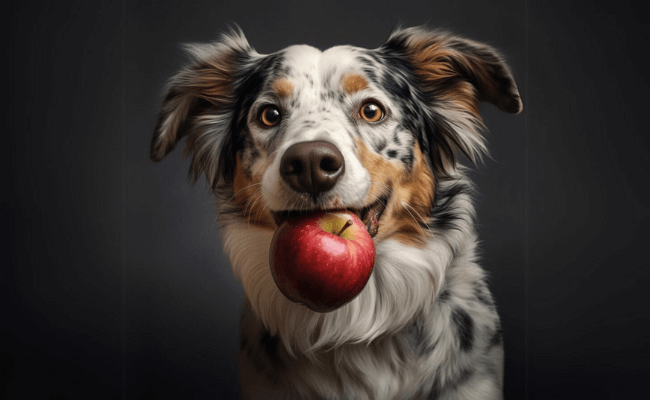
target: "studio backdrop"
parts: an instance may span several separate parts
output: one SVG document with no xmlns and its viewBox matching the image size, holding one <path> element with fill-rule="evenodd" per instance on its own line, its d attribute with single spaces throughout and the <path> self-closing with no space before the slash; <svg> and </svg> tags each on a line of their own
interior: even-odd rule
<svg viewBox="0 0 650 400">
<path fill-rule="evenodd" d="M 236 23 L 259 54 L 268 54 L 293 44 L 308 44 L 323 50 L 343 43 L 372 49 L 382 45 L 396 25 L 441 28 L 498 48 L 510 66 L 524 103 L 524 113 L 512 116 L 486 103 L 481 106 L 490 154 L 469 173 L 477 186 L 476 201 L 481 264 L 486 270 L 502 323 L 505 347 L 505 394 L 507 399 L 603 398 L 640 389 L 638 374 L 645 369 L 634 353 L 648 350 L 636 311 L 619 314 L 617 305 L 647 303 L 648 294 L 635 291 L 637 280 L 649 277 L 629 265 L 643 265 L 639 245 L 649 234 L 639 235 L 637 227 L 648 220 L 647 189 L 637 183 L 649 152 L 636 119 L 649 105 L 640 92 L 648 80 L 636 80 L 634 43 L 644 43 L 648 31 L 631 4 L 607 12 L 595 5 L 568 5 L 521 1 L 333 1 L 324 3 L 255 1 L 12 2 L 11 103 L 5 118 L 8 132 L 4 226 L 9 226 L 8 259 L 0 286 L 3 298 L 2 378 L 8 398 L 97 399 L 238 398 L 236 357 L 243 292 L 224 255 L 217 227 L 215 202 L 203 177 L 192 187 L 188 179 L 189 160 L 183 160 L 182 144 L 159 164 L 149 160 L 149 147 L 166 81 L 187 61 L 182 44 L 212 42 Z"/>
</svg>

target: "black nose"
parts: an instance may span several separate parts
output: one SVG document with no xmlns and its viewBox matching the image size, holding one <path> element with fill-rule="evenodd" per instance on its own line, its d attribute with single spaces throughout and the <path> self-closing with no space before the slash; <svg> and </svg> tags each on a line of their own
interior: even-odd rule
<svg viewBox="0 0 650 400">
<path fill-rule="evenodd" d="M 296 191 L 310 194 L 315 201 L 320 193 L 330 190 L 342 175 L 345 168 L 343 156 L 334 144 L 323 141 L 311 141 L 294 144 L 286 150 L 281 160 L 280 171 L 282 178 Z"/>
</svg>

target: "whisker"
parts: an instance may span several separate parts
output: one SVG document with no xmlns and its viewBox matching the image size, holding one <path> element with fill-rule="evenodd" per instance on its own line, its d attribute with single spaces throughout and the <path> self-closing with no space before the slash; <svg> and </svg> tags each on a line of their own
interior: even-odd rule
<svg viewBox="0 0 650 400">
<path fill-rule="evenodd" d="M 247 186 L 239 190 L 235 193 L 227 200 L 223 203 L 221 207 L 217 213 L 217 218 L 218 220 L 224 207 L 230 203 L 235 197 L 237 194 L 251 187 L 257 186 L 262 184 L 261 182 L 259 183 L 255 183 Z"/>
<path fill-rule="evenodd" d="M 258 189 L 251 195 L 251 199 L 254 198 L 256 199 L 251 204 L 251 201 L 248 201 L 246 206 L 245 209 L 245 217 L 247 214 L 247 220 L 250 231 L 251 225 L 251 223 L 250 223 L 252 215 L 253 209 L 256 203 L 261 199 L 261 195 L 258 195 L 258 194 L 261 190 L 262 189 Z"/>
<path fill-rule="evenodd" d="M 422 221 L 422 223 L 428 228 L 426 228 L 429 232 L 430 235 L 433 236 L 433 234 L 426 221 L 414 208 L 407 203 L 403 203 L 404 206 L 407 211 L 418 225 L 422 231 L 423 233 L 424 231 L 422 227 L 409 210 L 409 207 L 416 214 L 419 216 Z"/>
</svg>

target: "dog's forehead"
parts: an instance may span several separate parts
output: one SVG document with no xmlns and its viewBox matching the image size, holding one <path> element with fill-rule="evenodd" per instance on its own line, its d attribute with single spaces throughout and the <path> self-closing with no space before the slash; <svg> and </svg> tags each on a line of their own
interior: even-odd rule
<svg viewBox="0 0 650 400">
<path fill-rule="evenodd" d="M 363 50 L 352 46 L 336 46 L 323 51 L 311 46 L 305 45 L 295 45 L 286 48 L 283 52 L 284 59 L 283 63 L 288 73 L 287 78 L 296 81 L 307 80 L 311 82 L 320 83 L 321 86 L 330 86 L 339 84 L 342 76 L 350 73 L 363 74 L 362 67 L 358 61 L 358 57 Z"/>
</svg>

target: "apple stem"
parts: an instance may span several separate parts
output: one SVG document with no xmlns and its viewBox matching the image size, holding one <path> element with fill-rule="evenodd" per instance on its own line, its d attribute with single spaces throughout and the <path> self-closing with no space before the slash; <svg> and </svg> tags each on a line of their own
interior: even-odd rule
<svg viewBox="0 0 650 400">
<path fill-rule="evenodd" d="M 352 220 L 347 220 L 345 224 L 342 228 L 337 234 L 337 236 L 339 236 L 349 227 L 353 225 L 353 224 Z"/>
</svg>

